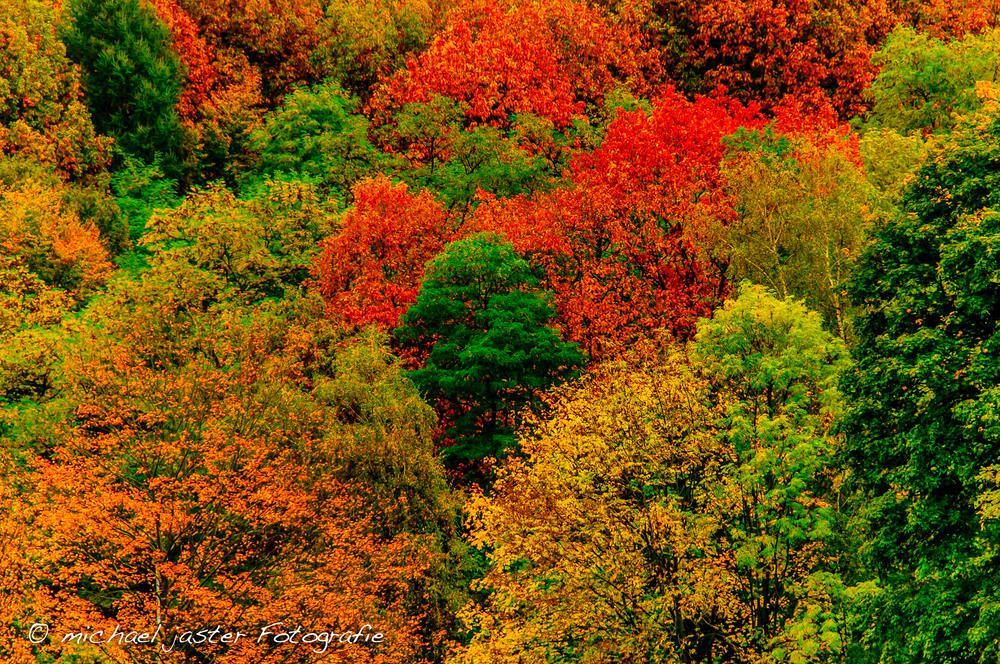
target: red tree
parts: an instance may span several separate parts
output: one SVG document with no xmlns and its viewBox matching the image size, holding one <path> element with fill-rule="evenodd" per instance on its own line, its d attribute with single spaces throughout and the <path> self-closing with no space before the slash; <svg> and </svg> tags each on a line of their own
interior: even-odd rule
<svg viewBox="0 0 1000 664">
<path fill-rule="evenodd" d="M 472 226 L 501 232 L 546 275 L 545 287 L 553 291 L 565 335 L 597 357 L 661 327 L 682 338 L 690 333 L 694 320 L 710 311 L 712 306 L 725 292 L 724 265 L 715 264 L 706 242 L 709 221 L 733 216 L 729 201 L 718 193 L 719 166 L 725 150 L 721 139 L 741 126 L 756 126 L 760 121 L 754 110 L 724 99 L 700 98 L 693 103 L 672 92 L 657 101 L 651 114 L 640 111 L 621 113 L 609 127 L 605 143 L 592 154 L 579 157 L 573 165 L 572 186 L 528 198 L 519 197 L 508 201 L 489 199 L 477 210 Z"/>
<path fill-rule="evenodd" d="M 644 19 L 648 30 L 659 35 L 662 49 L 669 57 L 672 73 L 687 89 L 707 91 L 723 85 L 730 94 L 744 101 L 776 102 L 788 95 L 831 101 L 843 117 L 852 117 L 865 109 L 865 92 L 877 71 L 870 59 L 875 49 L 900 18 L 885 0 L 707 0 L 655 0 Z"/>
<path fill-rule="evenodd" d="M 406 104 L 428 102 L 435 93 L 465 103 L 468 123 L 507 126 L 511 115 L 530 113 L 564 126 L 584 111 L 587 102 L 600 101 L 618 79 L 628 79 L 633 86 L 644 86 L 644 65 L 649 65 L 653 54 L 643 51 L 637 33 L 612 24 L 598 12 L 572 0 L 561 0 L 517 5 L 496 0 L 474 0 L 455 9 L 450 24 L 418 58 L 411 58 L 406 68 L 382 84 L 372 103 L 373 110 L 386 116 Z"/>
<path fill-rule="evenodd" d="M 234 49 L 242 53 L 261 74 L 268 98 L 273 102 L 288 92 L 296 83 L 311 80 L 315 71 L 309 59 L 318 42 L 317 25 L 322 13 L 321 3 L 316 0 L 178 0 L 178 4 L 198 25 L 206 41 L 219 50 Z"/>
<path fill-rule="evenodd" d="M 357 326 L 375 324 L 385 328 L 395 328 L 399 318 L 415 300 L 425 263 L 439 252 L 449 238 L 448 218 L 444 209 L 427 190 L 414 196 L 403 183 L 395 184 L 385 175 L 359 182 L 353 189 L 355 204 L 344 216 L 341 231 L 328 240 L 314 270 L 318 286 L 327 303 L 329 312 Z"/>
</svg>

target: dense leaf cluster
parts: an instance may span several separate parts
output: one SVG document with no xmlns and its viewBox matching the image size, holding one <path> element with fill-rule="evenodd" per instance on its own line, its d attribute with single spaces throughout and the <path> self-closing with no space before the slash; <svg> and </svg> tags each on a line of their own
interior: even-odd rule
<svg viewBox="0 0 1000 664">
<path fill-rule="evenodd" d="M 548 662 L 698 664 L 788 662 L 983 664 L 1000 656 L 1000 102 L 996 6 L 964 0 L 458 0 L 10 0 L 0 3 L 0 660 L 21 664 L 289 664 L 336 660 L 373 664 Z M 57 638 L 69 631 L 161 628 L 170 634 L 216 625 L 246 632 L 276 622 L 336 633 L 370 624 L 384 639 L 315 652 L 308 644 L 183 642 L 173 652 L 126 642 L 79 644 Z M 49 640 L 27 639 L 32 623 L 52 625 Z"/>
</svg>

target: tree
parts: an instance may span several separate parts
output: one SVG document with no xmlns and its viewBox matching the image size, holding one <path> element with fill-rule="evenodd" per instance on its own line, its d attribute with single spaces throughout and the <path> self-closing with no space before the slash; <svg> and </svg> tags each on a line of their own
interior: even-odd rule
<svg viewBox="0 0 1000 664">
<path fill-rule="evenodd" d="M 901 18 L 921 32 L 946 41 L 959 40 L 971 35 L 985 33 L 996 28 L 1000 7 L 995 0 L 972 4 L 967 3 L 962 0 L 907 0 L 900 8 Z"/>
<path fill-rule="evenodd" d="M 69 19 L 62 35 L 69 57 L 82 67 L 86 99 L 98 131 L 114 138 L 121 152 L 150 163 L 159 160 L 169 176 L 179 177 L 184 157 L 182 150 L 183 134 L 177 110 L 182 81 L 179 59 L 171 48 L 170 33 L 150 7 L 135 0 L 73 0 L 68 7 Z"/>
<path fill-rule="evenodd" d="M 711 388 L 710 397 L 722 414 L 714 423 L 726 451 L 717 517 L 724 545 L 724 565 L 734 584 L 734 596 L 741 610 L 729 628 L 736 661 L 743 661 L 742 653 L 768 653 L 777 660 L 803 661 L 802 655 L 822 653 L 832 658 L 842 654 L 849 628 L 841 618 L 848 595 L 835 555 L 834 532 L 843 523 L 836 510 L 842 477 L 838 462 L 841 442 L 832 429 L 844 406 L 837 380 L 852 364 L 843 341 L 823 329 L 819 315 L 790 298 L 778 299 L 762 287 L 743 283 L 737 296 L 715 312 L 711 320 L 701 320 L 690 352 L 693 364 Z"/>
<path fill-rule="evenodd" d="M 0 653 L 7 661 L 19 663 L 37 661 L 33 645 L 23 638 L 24 629 L 45 616 L 45 608 L 37 603 L 38 597 L 31 586 L 32 576 L 28 561 L 24 558 L 22 549 L 27 529 L 23 515 L 24 506 L 18 502 L 13 480 L 15 464 L 6 450 L 0 450 L 0 636 L 4 640 L 0 646 Z"/>
<path fill-rule="evenodd" d="M 875 126 L 895 130 L 903 134 L 946 132 L 953 128 L 959 116 L 978 110 L 983 103 L 978 91 L 981 85 L 997 82 L 997 71 L 1000 61 L 996 53 L 1000 32 L 996 30 L 947 42 L 903 25 L 894 31 L 874 57 L 881 70 L 870 87 L 873 101 L 869 122 Z"/>
<path fill-rule="evenodd" d="M 389 330 L 397 327 L 400 318 L 415 301 L 426 263 L 439 253 L 451 235 L 447 213 L 428 190 L 413 195 L 405 184 L 395 184 L 384 176 L 359 182 L 353 189 L 354 204 L 344 215 L 338 232 L 326 239 L 315 266 L 316 285 L 326 301 L 329 314 L 352 325 L 364 326 L 373 324 Z"/>
<path fill-rule="evenodd" d="M 806 131 L 782 130 L 780 118 L 762 130 L 739 132 L 727 140 L 730 150 L 722 165 L 726 191 L 732 195 L 737 218 L 719 220 L 716 252 L 728 262 L 726 277 L 736 283 L 745 279 L 770 287 L 780 297 L 797 297 L 823 316 L 826 327 L 845 340 L 849 334 L 850 306 L 845 289 L 847 279 L 866 242 L 867 230 L 881 211 L 875 189 L 865 179 L 856 145 L 857 137 L 842 127 L 825 126 L 820 118 L 809 118 Z"/>
<path fill-rule="evenodd" d="M 598 149 L 574 157 L 567 186 L 507 200 L 488 198 L 475 210 L 468 227 L 503 234 L 543 276 L 544 287 L 553 292 L 558 314 L 557 322 L 567 339 L 581 344 L 592 358 L 604 357 L 663 326 L 679 338 L 690 336 L 696 318 L 707 314 L 727 293 L 724 258 L 714 253 L 716 239 L 708 233 L 714 220 L 734 217 L 731 201 L 721 190 L 720 166 L 725 150 L 721 139 L 741 126 L 754 127 L 760 122 L 755 111 L 725 98 L 697 98 L 693 103 L 672 91 L 657 99 L 650 110 L 618 111 Z"/>
<path fill-rule="evenodd" d="M 6 257 L 23 261 L 24 265 L 49 285 L 66 289 L 81 299 L 102 284 L 111 271 L 108 252 L 94 224 L 81 221 L 75 210 L 64 201 L 64 186 L 27 178 L 16 185 L 0 184 L 0 249 Z"/>
<path fill-rule="evenodd" d="M 670 58 L 673 67 L 669 73 L 691 93 L 706 93 L 721 85 L 735 98 L 745 102 L 758 101 L 768 106 L 789 97 L 821 106 L 831 103 L 842 119 L 852 118 L 867 107 L 866 90 L 877 71 L 870 59 L 877 45 L 899 20 L 886 4 L 877 0 L 854 2 L 843 0 L 759 0 L 754 2 L 658 0 L 653 3 L 647 25 L 659 33 L 661 48 Z"/>
<path fill-rule="evenodd" d="M 78 196 L 86 189 L 63 181 L 50 170 L 31 163 L 11 163 L 4 158 L 0 163 L 0 433 L 17 425 L 4 416 L 3 409 L 10 404 L 47 398 L 54 385 L 54 377 L 61 359 L 59 341 L 64 322 L 105 286 L 113 271 L 107 244 L 92 221 L 81 218 Z"/>
<path fill-rule="evenodd" d="M 502 664 L 527 661 L 574 661 L 667 662 L 718 661 L 713 628 L 739 609 L 715 546 L 717 526 L 703 509 L 712 496 L 707 488 L 720 477 L 723 456 L 706 399 L 706 384 L 694 374 L 682 353 L 670 348 L 666 352 L 615 359 L 596 366 L 584 380 L 554 390 L 548 398 L 550 414 L 519 437 L 524 456 L 510 459 L 499 468 L 491 494 L 474 493 L 468 504 L 470 541 L 486 554 L 490 567 L 476 586 L 485 596 L 463 614 L 473 634 L 470 644 L 455 653 L 454 664 Z"/>
<path fill-rule="evenodd" d="M 127 160 L 123 166 L 111 177 L 110 186 L 127 225 L 129 239 L 133 242 L 140 240 L 145 231 L 147 223 L 155 210 L 176 207 L 183 201 L 177 194 L 178 184 L 176 180 L 165 177 L 161 168 L 155 165 L 149 165 L 133 160 Z"/>
<path fill-rule="evenodd" d="M 183 65 L 184 85 L 178 101 L 177 110 L 181 119 L 191 121 L 199 116 L 199 106 L 211 103 L 213 91 L 219 83 L 219 74 L 214 50 L 199 32 L 197 26 L 188 14 L 181 8 L 176 0 L 153 0 L 152 4 L 157 16 L 170 32 L 172 50 L 176 53 L 178 58 Z"/>
<path fill-rule="evenodd" d="M 66 173 L 50 164 L 22 154 L 0 156 L 0 188 L 13 190 L 22 189 L 30 184 L 57 192 L 65 210 L 77 215 L 82 224 L 95 226 L 99 232 L 100 238 L 111 254 L 118 254 L 130 246 L 126 219 L 122 216 L 114 198 L 109 191 L 110 173 L 106 171 L 88 174 L 81 178 L 67 178 Z"/>
<path fill-rule="evenodd" d="M 428 571 L 443 546 L 429 518 L 446 519 L 449 507 L 434 490 L 442 490 L 443 479 L 430 468 L 430 484 L 412 488 L 388 483 L 399 466 L 397 444 L 432 465 L 427 409 L 402 411 L 391 425 L 396 437 L 379 436 L 373 418 L 350 425 L 349 409 L 336 409 L 336 385 L 314 395 L 295 386 L 306 374 L 319 379 L 324 369 L 307 365 L 324 344 L 299 323 L 270 314 L 268 307 L 198 310 L 179 298 L 146 306 L 148 287 L 163 276 L 154 272 L 139 283 L 124 283 L 98 311 L 132 314 L 133 321 L 104 320 L 104 330 L 89 326 L 63 353 L 70 360 L 61 379 L 62 400 L 73 413 L 73 424 L 53 426 L 39 456 L 31 458 L 30 487 L 17 503 L 27 530 L 16 543 L 30 571 L 29 587 L 49 596 L 42 606 L 55 617 L 54 624 L 162 628 L 166 639 L 196 626 L 219 624 L 246 632 L 277 621 L 337 633 L 369 623 L 386 635 L 383 645 L 350 648 L 358 662 L 419 660 L 424 606 L 441 604 Z M 129 661 L 314 662 L 313 650 L 252 641 L 236 646 L 185 644 L 168 657 L 156 648 L 130 648 Z M 53 641 L 43 650 L 68 657 L 85 655 L 89 648 Z M 355 478 L 382 466 L 375 496 Z M 414 403 L 414 387 L 404 381 L 396 393 Z M 415 501 L 401 514 L 398 489 Z M 110 657 L 124 657 L 122 648 L 114 642 L 105 647 Z M 428 637 L 440 639 L 439 625 L 429 624 Z M 367 383 L 356 394 L 385 389 Z M 410 529 L 418 513 L 426 530 Z M 404 380 L 399 372 L 374 379 Z M 299 342 L 312 347 L 308 354 L 295 350 Z M 355 404 L 364 412 L 373 407 L 363 402 Z M 86 463 L 88 473 L 74 471 Z"/>
<path fill-rule="evenodd" d="M 170 30 L 172 46 L 184 67 L 185 79 L 177 107 L 182 124 L 194 138 L 193 152 L 198 164 L 196 180 L 204 183 L 221 177 L 231 186 L 235 185 L 237 175 L 247 168 L 252 160 L 247 156 L 250 131 L 259 124 L 264 104 L 260 71 L 250 63 L 246 55 L 238 50 L 217 47 L 189 13 L 175 0 L 153 0 L 152 4 L 158 16 Z"/>
<path fill-rule="evenodd" d="M 299 89 L 287 96 L 277 110 L 265 117 L 264 125 L 252 132 L 250 146 L 260 157 L 254 180 L 280 177 L 297 179 L 317 184 L 323 193 L 328 193 L 345 202 L 349 202 L 352 186 L 359 180 L 380 171 L 389 170 L 392 160 L 373 146 L 368 139 L 368 120 L 357 112 L 359 103 L 357 99 L 349 96 L 335 83 L 326 83 L 307 88 Z"/>
<path fill-rule="evenodd" d="M 2 414 L 3 407 L 27 399 L 43 398 L 53 386 L 55 367 L 58 363 L 58 346 L 53 339 L 52 329 L 57 328 L 74 309 L 77 303 L 70 292 L 48 285 L 36 274 L 29 269 L 23 257 L 0 253 L 0 434 L 12 424 Z"/>
<path fill-rule="evenodd" d="M 183 205 L 154 215 L 144 241 L 153 249 L 148 270 L 120 275 L 58 339 L 56 355 L 64 361 L 51 371 L 54 385 L 44 397 L 3 412 L 2 447 L 24 460 L 9 519 L 0 524 L 0 534 L 13 533 L 16 564 L 3 578 L 23 574 L 24 595 L 0 606 L 6 616 L 38 615 L 65 625 L 162 625 L 167 635 L 207 624 L 252 628 L 277 621 L 337 632 L 369 622 L 385 634 L 385 644 L 354 647 L 349 656 L 361 662 L 423 662 L 445 651 L 468 572 L 458 535 L 457 510 L 433 447 L 434 415 L 378 336 L 352 337 L 329 325 L 320 298 L 304 295 L 303 282 L 323 225 L 322 208 L 302 187 L 276 186 L 263 200 L 239 201 L 220 188 L 192 193 Z M 315 661 L 313 649 L 252 643 L 237 648 L 187 643 L 170 657 L 151 649 L 131 649 L 131 661 L 296 662 Z M 96 653 L 55 641 L 38 647 L 38 656 L 88 657 Z M 111 643 L 105 656 L 124 659 L 124 650 Z"/>
<path fill-rule="evenodd" d="M 382 0 L 335 0 L 324 3 L 324 14 L 317 27 L 318 43 L 312 54 L 312 60 L 320 78 L 331 78 L 352 94 L 368 99 L 379 80 L 404 67 L 408 58 L 414 56 L 425 48 L 432 35 L 440 26 L 446 6 L 438 0 L 408 0 L 401 2 Z"/>
<path fill-rule="evenodd" d="M 78 178 L 96 173 L 106 167 L 110 160 L 110 141 L 96 133 L 83 98 L 79 73 L 75 71 L 57 34 L 55 13 L 49 3 L 42 0 L 13 0 L 0 7 L 0 104 L 0 153 L 28 157 L 53 167 L 63 176 Z"/>
<path fill-rule="evenodd" d="M 255 72 L 251 75 L 259 83 L 263 99 L 270 108 L 298 85 L 316 82 L 317 78 L 311 57 L 318 43 L 318 24 L 322 17 L 325 3 L 315 0 L 177 0 L 178 6 L 183 9 L 199 28 L 199 32 L 209 46 L 221 54 L 237 52 Z"/>
<path fill-rule="evenodd" d="M 537 283 L 527 263 L 497 235 L 477 234 L 451 243 L 428 265 L 415 303 L 404 315 L 395 336 L 405 345 L 427 345 L 431 347 L 424 366 L 411 372 L 414 383 L 441 408 L 452 408 L 457 412 L 447 433 L 456 442 L 446 451 L 453 459 L 472 460 L 502 456 L 513 447 L 514 433 L 523 418 L 523 409 L 538 405 L 538 393 L 560 380 L 571 376 L 584 359 L 573 344 L 563 342 L 548 325 L 554 312 L 541 294 L 532 290 Z"/>
<path fill-rule="evenodd" d="M 565 127 L 591 103 L 598 103 L 615 85 L 619 71 L 638 89 L 644 90 L 643 64 L 637 36 L 607 22 L 601 14 L 574 0 L 553 0 L 529 5 L 491 0 L 485 2 L 471 1 L 453 11 L 448 26 L 434 37 L 426 51 L 408 61 L 406 68 L 380 84 L 371 103 L 381 125 L 406 104 L 429 102 L 435 93 L 464 104 L 466 123 L 471 126 L 485 124 L 501 128 L 508 128 L 512 115 L 529 113 L 552 121 L 558 127 Z"/>
<path fill-rule="evenodd" d="M 931 155 L 902 199 L 903 211 L 879 227 L 861 260 L 850 290 L 860 309 L 857 319 L 856 369 L 845 377 L 844 390 L 851 405 L 845 422 L 846 458 L 860 494 L 866 545 L 862 550 L 866 576 L 881 587 L 881 594 L 859 609 L 860 641 L 877 658 L 902 662 L 928 661 L 977 662 L 996 656 L 995 608 L 998 594 L 991 570 L 997 555 L 996 511 L 990 507 L 1000 443 L 996 428 L 998 327 L 1000 307 L 997 264 L 1000 128 L 995 107 L 961 124 L 948 141 Z"/>
<path fill-rule="evenodd" d="M 884 201 L 891 205 L 897 205 L 914 178 L 916 173 L 923 164 L 931 150 L 932 142 L 918 135 L 902 135 L 895 131 L 884 129 L 871 129 L 864 132 L 859 143 L 859 148 L 864 158 L 864 169 L 867 180 L 881 193 Z"/>
<path fill-rule="evenodd" d="M 313 187 L 300 183 L 270 183 L 256 198 L 240 199 L 218 182 L 205 188 L 194 188 L 183 203 L 175 208 L 158 210 L 149 220 L 141 243 L 151 251 L 153 264 L 199 269 L 199 279 L 214 283 L 218 297 L 228 297 L 235 293 L 252 300 L 281 296 L 294 291 L 306 280 L 320 240 L 332 229 L 332 211 L 328 203 L 320 201 Z"/>
</svg>

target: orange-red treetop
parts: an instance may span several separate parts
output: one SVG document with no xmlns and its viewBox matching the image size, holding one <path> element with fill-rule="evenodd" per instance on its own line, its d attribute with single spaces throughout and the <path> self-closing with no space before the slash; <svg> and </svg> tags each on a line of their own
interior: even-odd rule
<svg viewBox="0 0 1000 664">
<path fill-rule="evenodd" d="M 671 90 L 655 103 L 651 112 L 621 112 L 609 127 L 605 143 L 592 154 L 580 156 L 572 165 L 571 186 L 528 198 L 486 199 L 475 215 L 474 227 L 500 231 L 545 274 L 545 287 L 553 291 L 566 337 L 582 345 L 595 358 L 660 326 L 684 338 L 698 316 L 706 315 L 726 290 L 724 275 L 702 240 L 709 220 L 734 214 L 716 186 L 724 150 L 722 139 L 742 126 L 758 126 L 761 121 L 755 110 L 723 98 L 700 97 L 691 103 Z"/>
<path fill-rule="evenodd" d="M 385 116 L 409 103 L 428 102 L 435 93 L 465 103 L 468 123 L 507 127 L 511 115 L 529 113 L 548 119 L 558 126 L 567 126 L 573 117 L 582 113 L 587 103 L 600 100 L 622 77 L 635 86 L 643 86 L 643 71 L 655 58 L 642 48 L 638 35 L 610 22 L 597 11 L 572 0 L 552 0 L 521 5 L 493 0 L 473 0 L 454 10 L 448 27 L 436 36 L 425 53 L 410 59 L 407 66 L 381 85 L 371 106 L 377 115 Z"/>
<path fill-rule="evenodd" d="M 355 326 L 374 324 L 387 328 L 396 328 L 399 318 L 415 300 L 425 263 L 439 252 L 448 238 L 447 212 L 428 190 L 414 195 L 404 183 L 395 184 L 385 175 L 359 182 L 353 189 L 355 204 L 344 216 L 341 231 L 326 242 L 315 270 L 319 290 L 327 301 L 328 309 Z"/>
</svg>

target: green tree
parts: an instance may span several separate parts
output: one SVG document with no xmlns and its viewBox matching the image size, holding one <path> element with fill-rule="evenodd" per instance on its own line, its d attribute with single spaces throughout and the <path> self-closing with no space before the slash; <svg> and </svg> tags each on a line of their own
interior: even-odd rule
<svg viewBox="0 0 1000 664">
<path fill-rule="evenodd" d="M 840 444 L 830 430 L 844 406 L 836 381 L 851 363 L 843 341 L 824 330 L 820 316 L 791 298 L 777 299 L 764 288 L 743 282 L 738 297 L 725 303 L 710 320 L 700 320 L 690 357 L 712 389 L 711 398 L 722 414 L 715 424 L 730 458 L 724 464 L 720 495 L 724 495 L 719 534 L 728 550 L 727 570 L 737 582 L 735 596 L 745 609 L 734 624 L 732 641 L 753 652 L 771 651 L 779 661 L 789 654 L 837 653 L 845 642 L 846 625 L 837 620 L 839 598 L 844 592 L 832 546 L 838 515 L 834 507 L 840 482 L 836 456 Z"/>
<path fill-rule="evenodd" d="M 405 105 L 394 117 L 394 124 L 381 128 L 394 149 L 408 158 L 407 168 L 398 175 L 413 186 L 430 188 L 451 209 L 465 210 L 474 205 L 479 190 L 500 197 L 512 197 L 550 188 L 568 167 L 572 157 L 587 145 L 594 148 L 594 133 L 587 121 L 579 120 L 566 129 L 557 129 L 552 121 L 529 113 L 512 116 L 512 126 L 502 129 L 488 125 L 469 126 L 464 114 L 469 105 L 435 93 L 429 101 Z"/>
<path fill-rule="evenodd" d="M 114 138 L 122 154 L 139 158 L 148 163 L 160 161 L 167 176 L 176 177 L 182 172 L 184 134 L 176 108 L 182 87 L 181 63 L 172 49 L 170 32 L 160 21 L 152 8 L 138 0 L 72 0 L 68 6 L 69 19 L 62 34 L 68 56 L 82 68 L 86 98 L 97 130 Z"/>
<path fill-rule="evenodd" d="M 788 138 L 774 134 L 770 127 L 761 132 L 740 132 L 730 140 L 730 152 L 722 166 L 727 191 L 733 196 L 738 216 L 720 224 L 717 247 L 728 260 L 727 278 L 738 284 L 743 278 L 768 286 L 780 297 L 802 298 L 810 309 L 820 312 L 828 328 L 846 339 L 851 307 L 843 287 L 866 239 L 866 231 L 877 208 L 876 192 L 848 151 L 849 140 L 843 136 L 819 135 Z"/>
<path fill-rule="evenodd" d="M 428 265 L 416 303 L 403 315 L 397 335 L 404 344 L 431 345 L 425 366 L 409 374 L 418 387 L 444 410 L 454 412 L 448 434 L 455 442 L 446 452 L 456 459 L 478 459 L 501 456 L 514 445 L 514 432 L 522 421 L 525 408 L 539 405 L 539 393 L 563 378 L 571 377 L 584 360 L 574 344 L 563 342 L 556 331 L 548 327 L 555 312 L 542 294 L 533 290 L 537 283 L 527 262 L 497 235 L 482 233 L 451 243 Z"/>
<path fill-rule="evenodd" d="M 368 120 L 357 112 L 359 104 L 357 98 L 348 95 L 335 83 L 329 82 L 309 87 L 303 87 L 290 94 L 279 108 L 266 117 L 264 125 L 251 134 L 251 148 L 260 155 L 256 174 L 246 177 L 244 188 L 253 188 L 266 178 L 297 179 L 315 184 L 325 193 L 330 193 L 343 203 L 349 201 L 351 186 L 363 177 L 391 169 L 393 160 L 375 148 L 368 140 Z"/>
<path fill-rule="evenodd" d="M 860 264 L 850 292 L 860 307 L 857 323 L 856 369 L 845 377 L 844 388 L 851 405 L 845 424 L 847 458 L 862 500 L 866 545 L 862 551 L 869 578 L 879 583 L 883 592 L 858 610 L 862 643 L 873 661 L 970 663 L 996 659 L 998 588 L 994 573 L 1000 541 L 995 503 L 996 464 L 1000 454 L 1000 430 L 997 426 L 1000 397 L 1000 267 L 1000 120 L 995 111 L 960 125 L 946 144 L 930 157 L 903 198 L 903 212 L 878 229 Z"/>
<path fill-rule="evenodd" d="M 893 32 L 873 60 L 882 67 L 871 87 L 873 105 L 869 120 L 873 125 L 906 133 L 925 132 L 946 132 L 954 127 L 958 115 L 974 111 L 982 107 L 982 100 L 977 92 L 977 86 L 996 83 L 998 78 L 1000 30 L 991 30 L 981 34 L 967 36 L 962 39 L 946 42 L 908 27 L 900 27 Z"/>
<path fill-rule="evenodd" d="M 123 167 L 110 178 L 110 187 L 127 224 L 129 238 L 134 242 L 140 239 L 150 218 L 155 210 L 176 207 L 181 201 L 177 195 L 177 181 L 164 177 L 161 167 L 154 165 L 148 165 L 135 160 L 127 160 Z"/>
</svg>

